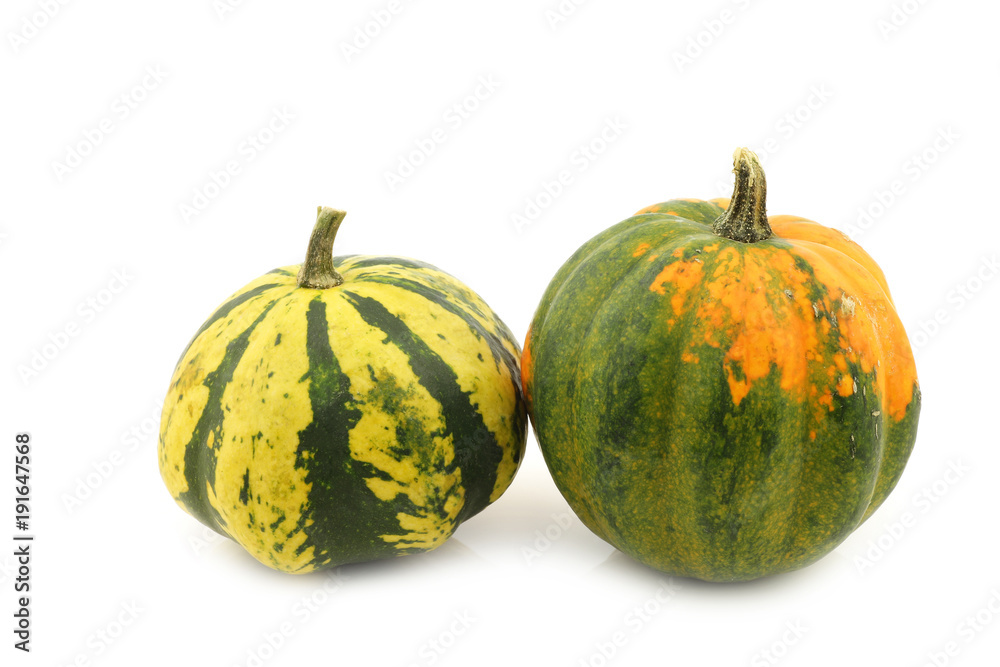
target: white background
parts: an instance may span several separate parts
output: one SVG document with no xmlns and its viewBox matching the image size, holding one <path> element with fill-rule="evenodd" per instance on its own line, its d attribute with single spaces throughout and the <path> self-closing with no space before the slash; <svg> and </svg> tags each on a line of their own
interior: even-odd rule
<svg viewBox="0 0 1000 667">
<path fill-rule="evenodd" d="M 997 3 L 984 2 L 866 2 L 720 1 L 698 3 L 591 0 L 555 23 L 550 2 L 406 1 L 358 54 L 344 51 L 389 0 L 365 2 L 71 2 L 5 1 L 0 52 L 0 281 L 4 286 L 0 439 L 11 458 L 16 431 L 34 435 L 32 531 L 37 537 L 32 573 L 33 653 L 13 651 L 12 546 L 0 549 L 2 663 L 20 665 L 412 665 L 924 665 L 994 666 L 1000 651 L 1000 549 L 997 504 L 997 255 Z M 570 516 L 531 437 L 523 467 L 508 493 L 433 553 L 300 578 L 270 571 L 181 512 L 160 482 L 155 455 L 159 410 L 175 361 L 192 333 L 228 294 L 268 269 L 301 261 L 318 204 L 347 209 L 337 252 L 412 256 L 437 264 L 477 290 L 521 339 L 544 287 L 560 264 L 586 239 L 642 207 L 671 198 L 728 195 L 732 149 L 745 144 L 760 153 L 768 173 L 769 212 L 798 214 L 850 232 L 882 265 L 915 348 L 925 401 L 916 448 L 900 484 L 881 510 L 826 559 L 800 572 L 742 585 L 673 582 L 615 552 Z M 445 141 L 394 189 L 385 178 L 438 128 Z M 1 465 L 0 537 L 13 543 L 11 462 Z M 556 198 L 538 197 L 562 169 L 572 181 Z M 217 175 L 232 160 L 240 171 L 227 180 Z M 462 118 L 451 107 L 477 107 Z"/>
</svg>

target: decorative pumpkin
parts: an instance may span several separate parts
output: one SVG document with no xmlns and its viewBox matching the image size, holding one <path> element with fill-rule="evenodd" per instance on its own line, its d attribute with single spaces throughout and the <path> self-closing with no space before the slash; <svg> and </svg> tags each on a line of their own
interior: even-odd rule
<svg viewBox="0 0 1000 667">
<path fill-rule="evenodd" d="M 428 264 L 404 258 L 354 255 L 332 258 L 332 242 L 345 213 L 321 207 L 304 265 L 275 269 L 238 290 L 204 322 L 181 357 L 171 381 L 162 416 L 159 450 L 160 472 L 168 488 L 181 507 L 215 531 L 233 539 L 266 566 L 294 573 L 430 550 L 440 546 L 460 524 L 498 498 L 512 481 L 524 452 L 527 424 L 519 377 L 519 347 L 508 329 L 479 296 L 453 277 Z"/>
<path fill-rule="evenodd" d="M 754 153 L 740 148 L 735 155 L 736 184 L 732 200 L 673 200 L 647 208 L 587 241 L 559 270 L 544 295 L 529 330 L 522 358 L 522 379 L 529 412 L 546 463 L 566 501 L 592 531 L 631 557 L 667 573 L 713 581 L 746 580 L 803 567 L 831 551 L 878 508 L 899 480 L 915 440 L 920 398 L 913 356 L 881 270 L 861 248 L 839 232 L 795 216 L 765 216 L 765 176 Z"/>
</svg>

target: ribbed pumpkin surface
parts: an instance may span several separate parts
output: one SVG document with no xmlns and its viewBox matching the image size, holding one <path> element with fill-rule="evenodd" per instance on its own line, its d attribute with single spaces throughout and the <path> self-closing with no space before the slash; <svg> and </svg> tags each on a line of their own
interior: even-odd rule
<svg viewBox="0 0 1000 667">
<path fill-rule="evenodd" d="M 912 354 L 881 271 L 863 250 L 840 233 L 791 215 L 769 217 L 773 237 L 750 244 L 715 235 L 711 227 L 730 201 L 674 200 L 646 209 L 589 240 L 557 271 L 535 315 L 522 358 L 523 382 L 533 424 L 547 464 L 561 492 L 588 527 L 617 548 L 662 571 L 709 580 L 744 580 L 804 566 L 832 550 L 880 505 L 897 482 L 914 443 L 920 397 Z"/>
<path fill-rule="evenodd" d="M 176 502 L 203 523 L 238 542 L 260 561 L 277 569 L 296 573 L 432 549 L 442 544 L 462 522 L 498 498 L 509 485 L 523 456 L 527 423 L 519 385 L 518 346 L 509 331 L 480 298 L 453 277 L 425 263 L 394 257 L 344 256 L 333 260 L 345 283 L 329 290 L 297 287 L 298 266 L 275 269 L 232 295 L 202 326 L 177 364 L 163 411 L 159 449 L 160 471 Z"/>
</svg>

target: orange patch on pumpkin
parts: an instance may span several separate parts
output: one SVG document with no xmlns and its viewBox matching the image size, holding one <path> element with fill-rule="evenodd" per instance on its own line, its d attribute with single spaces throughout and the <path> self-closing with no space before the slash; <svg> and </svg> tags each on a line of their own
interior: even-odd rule
<svg viewBox="0 0 1000 667">
<path fill-rule="evenodd" d="M 666 265 L 656 277 L 649 287 L 650 291 L 663 295 L 667 294 L 668 286 L 672 288 L 671 306 L 675 315 L 680 315 L 683 311 L 685 298 L 688 292 L 694 287 L 702 282 L 703 276 L 703 266 L 700 262 L 690 261 L 676 261 Z"/>
<path fill-rule="evenodd" d="M 701 255 L 685 261 L 683 246 L 672 251 L 676 260 L 663 267 L 648 289 L 671 298 L 672 313 L 668 315 L 671 322 L 694 302 L 703 327 L 697 343 L 727 351 L 723 363 L 733 401 L 738 405 L 747 395 L 755 382 L 776 371 L 781 388 L 793 399 L 808 400 L 815 406 L 817 420 L 834 410 L 834 396 L 850 397 L 858 393 L 855 369 L 876 376 L 871 398 L 881 401 L 883 414 L 899 420 L 906 416 L 917 381 L 911 349 L 892 304 L 880 270 L 862 249 L 839 232 L 799 218 L 774 216 L 775 234 L 792 245 L 787 249 L 768 244 L 738 246 L 719 240 L 703 246 Z M 696 303 L 688 296 L 692 289 L 699 295 Z M 830 342 L 839 350 L 834 354 L 827 352 Z M 721 200 L 713 202 L 724 208 L 730 202 Z M 815 286 L 819 284 L 822 295 L 817 298 Z"/>
<path fill-rule="evenodd" d="M 807 221 L 796 220 L 797 233 L 814 232 L 822 239 L 818 242 L 793 242 L 793 252 L 811 265 L 816 280 L 827 287 L 830 302 L 840 304 L 837 315 L 837 326 L 844 352 L 835 356 L 834 363 L 841 368 L 840 357 L 858 366 L 866 373 L 876 372 L 876 391 L 885 412 L 897 421 L 903 419 L 911 402 L 917 377 L 911 348 L 884 284 L 881 272 L 873 273 L 867 269 L 875 263 L 854 243 L 842 239 L 840 248 L 825 248 L 820 245 L 830 238 L 831 230 Z M 861 262 L 851 262 L 856 258 L 844 252 L 865 254 Z M 828 318 L 824 318 L 825 329 L 831 328 Z"/>
<path fill-rule="evenodd" d="M 690 352 L 684 352 L 681 357 L 683 362 L 689 363 L 693 363 L 697 364 L 700 360 L 698 356 L 693 354 Z"/>
<path fill-rule="evenodd" d="M 529 386 L 532 380 L 533 374 L 531 347 L 532 328 L 529 324 L 521 357 L 521 365 L 520 369 L 522 389 L 525 396 L 526 400 L 530 402 L 530 397 Z"/>
<path fill-rule="evenodd" d="M 846 397 L 854 394 L 854 379 L 847 375 L 842 375 L 837 387 L 837 391 L 840 396 Z"/>
<path fill-rule="evenodd" d="M 780 371 L 780 385 L 783 390 L 798 394 L 800 400 L 805 398 L 808 357 L 814 352 L 818 339 L 813 329 L 811 305 L 805 297 L 805 290 L 790 289 L 781 296 L 788 301 L 773 302 L 773 276 L 781 275 L 785 284 L 796 287 L 808 279 L 795 267 L 793 258 L 784 250 L 726 247 L 717 255 L 715 270 L 706 286 L 710 298 L 702 299 L 699 317 L 730 341 L 724 363 L 732 399 L 737 406 L 749 392 L 754 382 L 770 374 L 774 367 Z"/>
<path fill-rule="evenodd" d="M 891 303 L 891 297 L 884 274 L 872 258 L 856 243 L 841 231 L 829 228 L 804 218 L 788 215 L 778 215 L 767 218 L 775 236 L 787 239 L 796 239 L 808 241 L 810 245 L 817 244 L 842 253 L 865 269 L 875 280 Z M 828 249 L 823 255 L 830 256 Z"/>
<path fill-rule="evenodd" d="M 838 353 L 833 356 L 833 360 L 836 367 L 842 373 L 847 371 L 847 362 L 845 357 L 842 353 Z"/>
<path fill-rule="evenodd" d="M 642 242 L 638 245 L 632 255 L 634 257 L 639 257 L 644 253 L 651 247 L 649 243 Z"/>
</svg>

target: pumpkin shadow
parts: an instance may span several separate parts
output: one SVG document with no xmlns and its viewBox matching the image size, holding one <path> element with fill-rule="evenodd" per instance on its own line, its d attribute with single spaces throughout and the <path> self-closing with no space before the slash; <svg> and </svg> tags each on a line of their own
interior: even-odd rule
<svg viewBox="0 0 1000 667">
<path fill-rule="evenodd" d="M 466 569 L 471 563 L 486 562 L 480 555 L 459 540 L 452 537 L 435 550 L 372 561 L 345 564 L 333 569 L 319 570 L 298 576 L 302 580 L 320 583 L 326 579 L 339 577 L 355 581 L 376 580 L 380 582 L 411 578 L 416 572 L 422 576 L 433 577 L 442 572 L 454 572 L 458 569 Z"/>
<path fill-rule="evenodd" d="M 431 551 L 404 555 L 398 557 L 344 565 L 337 569 L 343 575 L 359 579 L 375 578 L 382 579 L 397 576 L 409 577 L 414 571 L 431 570 L 444 571 L 467 567 L 471 563 L 486 562 L 480 555 L 461 541 L 452 536 L 439 547 Z"/>
<path fill-rule="evenodd" d="M 708 598 L 712 597 L 755 596 L 783 593 L 798 588 L 802 583 L 802 578 L 813 578 L 818 569 L 815 565 L 794 571 L 771 575 L 748 581 L 714 582 L 663 573 L 638 561 L 616 549 L 601 563 L 592 569 L 591 573 L 604 577 L 646 581 L 653 585 L 659 585 L 668 577 L 690 594 Z"/>
<path fill-rule="evenodd" d="M 333 568 L 317 570 L 302 574 L 294 574 L 273 569 L 256 560 L 233 540 L 226 539 L 213 547 L 214 557 L 227 570 L 240 570 L 251 576 L 264 579 L 270 584 L 308 591 L 322 587 L 330 588 L 328 582 L 344 580 L 359 581 L 387 581 L 410 578 L 415 572 L 425 577 L 434 577 L 443 572 L 454 572 L 459 569 L 468 569 L 470 564 L 486 562 L 484 558 L 455 537 L 451 537 L 443 545 L 432 551 L 404 555 L 372 561 L 346 564 Z"/>
</svg>

